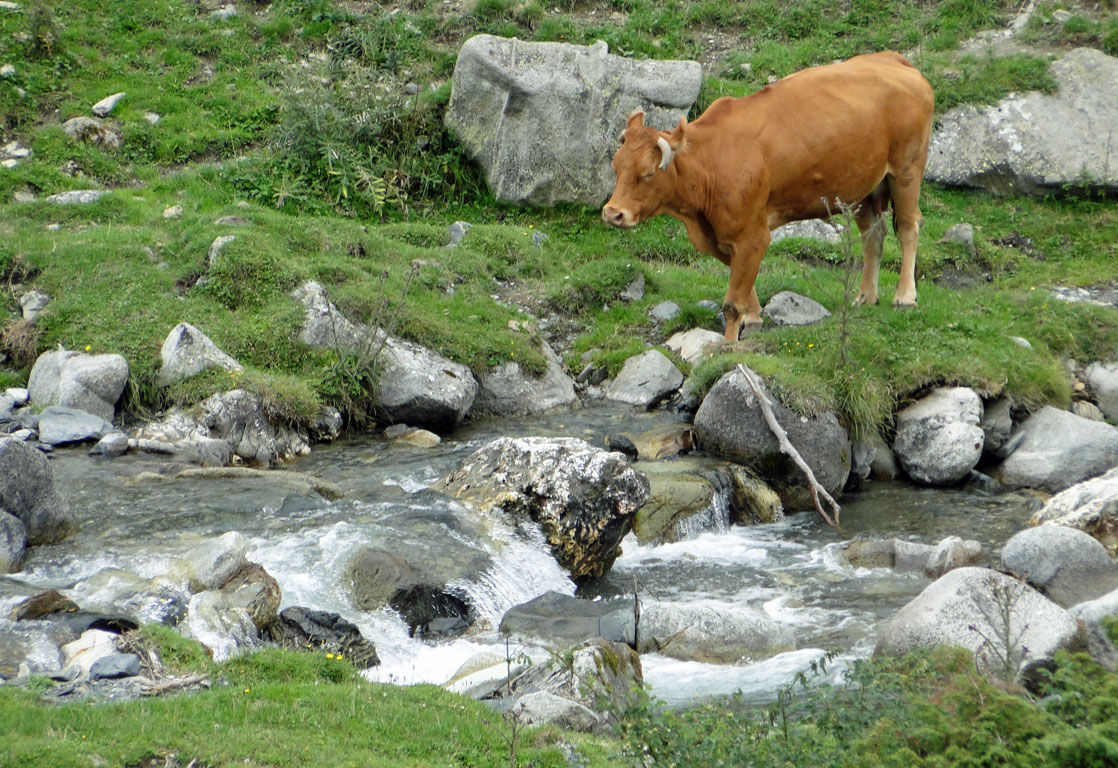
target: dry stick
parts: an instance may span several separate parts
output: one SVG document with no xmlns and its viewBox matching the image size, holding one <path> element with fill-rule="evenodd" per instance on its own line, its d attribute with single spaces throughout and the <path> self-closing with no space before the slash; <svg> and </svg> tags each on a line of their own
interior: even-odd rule
<svg viewBox="0 0 1118 768">
<path fill-rule="evenodd" d="M 806 477 L 814 506 L 827 524 L 837 529 L 841 507 L 818 482 L 812 470 L 789 440 L 785 431 L 778 422 L 774 414 L 769 400 L 762 390 L 753 373 L 739 363 L 738 368 L 755 394 L 765 419 L 768 425 L 778 441 L 780 451 L 791 457 Z M 834 512 L 834 520 L 830 517 L 821 504 L 820 495 L 830 505 Z"/>
</svg>

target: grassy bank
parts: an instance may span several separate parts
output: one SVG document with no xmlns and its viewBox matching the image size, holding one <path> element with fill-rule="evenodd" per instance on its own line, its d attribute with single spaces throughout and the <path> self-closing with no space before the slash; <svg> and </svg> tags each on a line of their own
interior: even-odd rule
<svg viewBox="0 0 1118 768">
<path fill-rule="evenodd" d="M 698 57 L 705 65 L 701 107 L 719 95 L 744 93 L 801 67 L 887 46 L 908 51 L 935 85 L 938 106 L 995 100 L 1012 89 L 1050 88 L 1043 54 L 999 58 L 956 50 L 977 29 L 1006 23 L 1015 3 L 847 3 L 830 0 L 688 3 L 651 0 L 560 4 L 487 0 L 461 5 L 421 1 L 390 9 L 376 4 L 301 0 L 241 4 L 230 18 L 175 0 L 108 3 L 78 0 L 0 11 L 0 59 L 16 69 L 0 81 L 0 133 L 33 150 L 32 158 L 0 173 L 0 273 L 6 277 L 9 318 L 0 339 L 7 356 L 0 384 L 23 383 L 37 354 L 54 346 L 125 354 L 133 368 L 125 408 L 139 416 L 234 384 L 262 392 L 276 417 L 300 423 L 334 403 L 360 424 L 368 413 L 370 379 L 332 351 L 310 351 L 295 340 L 301 317 L 288 292 L 306 279 L 319 280 L 349 317 L 368 322 L 398 315 L 398 332 L 480 371 L 511 359 L 534 371 L 541 369 L 540 333 L 521 311 L 556 319 L 574 338 L 567 353 L 572 368 L 581 369 L 584 354 L 616 372 L 626 357 L 691 325 L 711 325 L 714 314 L 695 305 L 702 299 L 722 300 L 727 276 L 723 265 L 696 254 L 675 222 L 653 221 L 632 232 L 607 231 L 589 208 L 523 210 L 495 204 L 440 122 L 457 47 L 477 31 L 584 44 L 600 38 L 625 56 Z M 859 433 L 887 424 L 896 402 L 939 382 L 972 386 L 987 394 L 1007 393 L 1022 407 L 1069 400 L 1064 361 L 1112 357 L 1118 347 L 1115 312 L 1052 302 L 1045 289 L 1055 284 L 1090 285 L 1110 278 L 1118 240 L 1118 213 L 1112 203 L 1084 199 L 1008 200 L 932 187 L 923 198 L 926 221 L 918 267 L 921 309 L 906 314 L 875 307 L 846 312 L 842 299 L 851 255 L 843 248 L 787 240 L 768 254 L 757 286 L 762 299 L 789 288 L 821 300 L 840 319 L 811 329 L 765 331 L 697 371 L 706 383 L 740 359 L 775 377 L 785 398 L 804 410 L 838 408 Z M 193 323 L 246 366 L 244 375 L 209 374 L 165 390 L 154 385 L 162 340 L 182 320 Z M 1118 24 L 1104 7 L 1057 23 L 1054 5 L 1042 4 L 1025 37 L 1051 51 L 1084 44 L 1114 51 Z M 59 126 L 117 90 L 128 93 L 111 116 L 123 139 L 119 150 L 72 142 Z M 49 293 L 53 302 L 34 328 L 18 321 L 18 295 L 32 287 Z M 91 187 L 113 190 L 93 206 L 60 207 L 42 200 L 49 193 Z M 977 228 L 978 258 L 939 240 L 950 226 L 965 220 Z M 660 327 L 647 318 L 647 309 L 669 298 L 684 307 L 680 319 Z M 465 218 L 475 227 L 453 254 L 444 249 L 449 222 Z M 649 286 L 643 301 L 626 305 L 614 299 L 639 271 Z M 236 235 L 212 270 L 206 255 L 215 236 Z M 885 296 L 894 284 L 898 250 L 887 239 Z M 163 210 L 178 205 L 182 217 L 164 219 Z M 1010 337 L 1028 338 L 1034 349 L 1022 350 Z"/>
</svg>

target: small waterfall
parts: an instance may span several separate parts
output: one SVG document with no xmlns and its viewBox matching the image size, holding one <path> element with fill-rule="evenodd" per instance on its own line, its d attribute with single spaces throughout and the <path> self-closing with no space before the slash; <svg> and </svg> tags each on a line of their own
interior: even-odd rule
<svg viewBox="0 0 1118 768">
<path fill-rule="evenodd" d="M 704 533 L 724 534 L 730 530 L 731 523 L 730 518 L 731 514 L 728 488 L 716 487 L 711 503 L 701 511 L 695 514 L 677 521 L 673 527 L 673 534 L 676 540 L 685 540 L 695 538 Z"/>
<path fill-rule="evenodd" d="M 495 628 L 510 607 L 529 601 L 549 590 L 572 596 L 575 592 L 575 584 L 551 553 L 543 533 L 535 526 L 522 526 L 515 530 L 496 522 L 490 532 L 494 541 L 493 564 L 474 580 L 459 580 L 448 585 L 461 593 L 472 607 L 479 621 L 488 622 Z"/>
</svg>

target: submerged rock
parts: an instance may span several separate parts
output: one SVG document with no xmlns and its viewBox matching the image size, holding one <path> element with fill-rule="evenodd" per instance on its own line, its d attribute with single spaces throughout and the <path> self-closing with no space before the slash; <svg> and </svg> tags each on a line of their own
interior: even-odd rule
<svg viewBox="0 0 1118 768">
<path fill-rule="evenodd" d="M 844 555 L 851 566 L 867 568 L 891 568 L 900 572 L 914 572 L 921 573 L 935 580 L 952 569 L 968 565 L 982 556 L 982 547 L 979 542 L 952 536 L 944 539 L 936 545 L 923 544 L 899 539 L 881 540 L 855 540 L 845 546 Z"/>
</svg>

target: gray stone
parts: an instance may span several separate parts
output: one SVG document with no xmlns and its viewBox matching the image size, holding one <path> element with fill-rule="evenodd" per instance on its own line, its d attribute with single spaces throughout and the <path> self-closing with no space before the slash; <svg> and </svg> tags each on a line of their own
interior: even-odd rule
<svg viewBox="0 0 1118 768">
<path fill-rule="evenodd" d="M 633 532 L 641 545 L 652 546 L 678 541 L 684 538 L 681 530 L 686 521 L 709 510 L 715 497 L 715 488 L 709 480 L 697 474 L 675 471 L 651 471 L 654 467 L 647 467 L 645 473 L 650 483 L 650 499 L 638 511 L 633 521 Z"/>
<path fill-rule="evenodd" d="M 444 433 L 449 432 L 460 423 L 472 406 L 478 391 L 478 382 L 468 367 L 411 342 L 389 338 L 382 352 L 376 391 L 376 414 L 387 422 L 402 422 Z"/>
<path fill-rule="evenodd" d="M 312 648 L 320 652 L 333 652 L 351 662 L 359 669 L 366 669 L 378 665 L 380 661 L 374 645 L 365 639 L 358 627 L 336 614 L 304 608 L 299 606 L 292 606 L 281 611 L 277 620 L 266 629 L 269 640 L 289 649 L 303 651 Z"/>
<path fill-rule="evenodd" d="M 623 291 L 619 295 L 620 300 L 631 303 L 640 301 L 643 299 L 645 291 L 645 280 L 643 272 L 639 272 L 636 276 Z"/>
<path fill-rule="evenodd" d="M 1099 598 L 1073 606 L 1070 610 L 1072 615 L 1083 622 L 1087 631 L 1087 650 L 1094 660 L 1112 671 L 1118 671 L 1118 648 L 1112 640 L 1103 620 L 1118 617 L 1118 589 Z"/>
<path fill-rule="evenodd" d="M 213 268 L 216 264 L 221 254 L 228 245 L 236 240 L 236 235 L 222 235 L 215 238 L 212 242 L 208 250 L 207 256 L 209 268 Z"/>
<path fill-rule="evenodd" d="M 75 518 L 54 487 L 53 472 L 47 458 L 38 450 L 15 438 L 0 438 L 0 509 L 17 518 L 24 524 L 28 545 L 51 544 L 61 541 L 77 531 Z"/>
<path fill-rule="evenodd" d="M 657 350 L 649 350 L 627 360 L 617 377 L 605 386 L 605 395 L 607 399 L 649 408 L 674 393 L 683 384 L 684 376 L 667 357 Z"/>
<path fill-rule="evenodd" d="M 175 204 L 175 205 L 166 207 L 163 212 L 162 215 L 164 219 L 173 220 L 180 219 L 183 213 L 183 206 Z"/>
<path fill-rule="evenodd" d="M 790 626 L 776 622 L 757 612 L 727 611 L 716 606 L 699 603 L 647 602 L 642 606 L 640 624 L 640 651 L 658 653 L 682 660 L 715 663 L 733 663 L 764 658 L 796 648 L 795 634 Z"/>
<path fill-rule="evenodd" d="M 695 328 L 684 332 L 679 332 L 670 337 L 665 343 L 668 348 L 693 366 L 714 349 L 721 345 L 724 340 L 723 335 L 701 328 Z"/>
<path fill-rule="evenodd" d="M 49 202 L 62 205 L 81 204 L 90 204 L 99 200 L 108 191 L 102 190 L 75 190 L 55 194 L 46 198 L 46 202 Z"/>
<path fill-rule="evenodd" d="M 1105 364 L 1099 363 L 1089 365 L 1086 371 L 1087 382 L 1096 395 L 1098 402 L 1098 406 L 1104 416 L 1112 422 L 1118 422 L 1118 363 Z"/>
<path fill-rule="evenodd" d="M 958 223 L 949 228 L 940 242 L 950 244 L 955 244 L 963 246 L 970 258 L 977 258 L 977 250 L 974 237 L 974 226 L 968 223 Z"/>
<path fill-rule="evenodd" d="M 148 579 L 126 570 L 114 568 L 106 568 L 79 582 L 67 591 L 68 595 L 86 610 L 117 616 L 125 616 L 139 624 L 158 623 L 169 625 L 176 625 L 186 613 L 189 599 L 189 592 L 184 583 L 170 576 L 158 576 Z"/>
<path fill-rule="evenodd" d="M 23 319 L 29 322 L 34 322 L 44 310 L 50 301 L 50 297 L 46 294 L 37 290 L 31 290 L 20 297 L 20 303 L 22 310 Z"/>
<path fill-rule="evenodd" d="M 832 244 L 840 243 L 842 236 L 842 228 L 820 219 L 811 219 L 785 224 L 772 231 L 770 237 L 770 243 L 774 244 L 785 238 L 799 238 L 810 239 Z"/>
<path fill-rule="evenodd" d="M 41 413 L 38 421 L 39 441 L 45 444 L 54 446 L 89 441 L 98 441 L 106 435 L 116 431 L 112 424 L 97 416 L 82 410 L 57 406 L 50 406 Z"/>
<path fill-rule="evenodd" d="M 5 574 L 18 570 L 25 554 L 27 541 L 26 530 L 21 520 L 8 512 L 0 510 L 0 574 Z"/>
<path fill-rule="evenodd" d="M 865 437 L 864 442 L 873 452 L 870 462 L 870 477 L 879 480 L 891 480 L 896 478 L 899 473 L 894 452 L 892 448 L 880 434 L 876 432 Z"/>
<path fill-rule="evenodd" d="M 547 205 L 565 202 L 600 206 L 616 183 L 610 160 L 618 145 L 617 137 L 629 114 L 638 108 L 646 110 L 648 123 L 663 128 L 672 128 L 698 98 L 702 67 L 696 62 L 637 60 L 608 54 L 604 41 L 587 47 L 558 43 L 530 43 L 480 34 L 466 41 L 460 50 L 453 77 L 452 93 L 444 119 L 469 156 L 479 163 L 496 198 L 503 201 Z"/>
<path fill-rule="evenodd" d="M 241 653 L 262 647 L 263 641 L 248 608 L 237 601 L 234 596 L 223 590 L 209 590 L 193 595 L 190 600 L 186 617 L 178 627 L 185 636 L 195 639 L 207 648 L 216 662 L 221 662 Z"/>
<path fill-rule="evenodd" d="M 843 552 L 850 566 L 866 568 L 891 568 L 902 573 L 921 573 L 935 580 L 948 571 L 974 562 L 982 553 L 981 543 L 973 540 L 965 540 L 953 536 L 944 539 L 936 545 L 930 545 L 898 539 L 882 540 L 856 540 L 849 543 Z"/>
<path fill-rule="evenodd" d="M 125 433 L 117 431 L 113 431 L 101 438 L 90 450 L 90 455 L 97 455 L 107 457 L 114 457 L 119 456 L 127 452 L 129 445 L 129 440 Z"/>
<path fill-rule="evenodd" d="M 247 566 L 247 545 L 241 534 L 231 531 L 213 539 L 199 543 L 186 552 L 172 567 L 169 574 L 171 578 L 186 583 L 191 592 L 220 589 L 235 573 Z"/>
<path fill-rule="evenodd" d="M 125 96 L 126 92 L 118 92 L 102 99 L 92 106 L 91 111 L 98 117 L 104 118 L 113 111 L 116 106 Z"/>
<path fill-rule="evenodd" d="M 814 508 L 804 474 L 793 461 L 779 450 L 779 443 L 766 422 L 755 396 L 744 375 L 736 368 L 721 377 L 703 401 L 695 416 L 693 435 L 697 446 L 709 452 L 751 467 L 779 494 L 787 511 L 800 511 Z M 802 416 L 774 400 L 772 407 L 776 419 L 823 487 L 836 499 L 846 483 L 851 466 L 851 446 L 846 432 L 832 412 L 810 417 Z M 762 382 L 763 391 L 773 400 L 766 385 Z"/>
<path fill-rule="evenodd" d="M 80 116 L 68 120 L 62 127 L 64 132 L 72 139 L 77 142 L 85 142 L 115 150 L 119 148 L 121 143 L 121 135 L 107 123 L 99 119 L 85 116 Z M 95 191 L 80 193 L 87 196 L 83 199 L 53 200 L 57 202 L 70 202 L 87 203 L 95 201 L 96 197 L 89 199 L 88 195 Z M 97 190 L 97 198 L 103 193 Z M 55 195 L 48 199 L 60 197 Z M 65 195 L 76 193 L 61 193 Z"/>
<path fill-rule="evenodd" d="M 622 454 L 604 451 L 575 438 L 501 438 L 476 451 L 462 466 L 437 482 L 433 488 L 464 501 L 483 513 L 502 513 L 538 522 L 560 564 L 577 580 L 595 579 L 609 570 L 620 551 L 620 541 L 630 529 L 633 515 L 649 498 L 649 480 L 631 468 Z"/>
<path fill-rule="evenodd" d="M 1032 525 L 1056 524 L 1082 530 L 1101 542 L 1111 555 L 1118 555 L 1118 467 L 1099 477 L 1076 484 L 1053 496 L 1030 521 Z"/>
<path fill-rule="evenodd" d="M 210 368 L 221 368 L 234 372 L 242 372 L 243 368 L 237 361 L 218 348 L 216 344 L 197 328 L 187 322 L 181 322 L 172 329 L 161 348 L 162 365 L 156 377 L 157 385 L 166 386 L 198 374 Z"/>
<path fill-rule="evenodd" d="M 450 239 L 446 247 L 449 248 L 455 248 L 472 228 L 471 223 L 464 221 L 457 221 L 452 224 L 448 228 Z"/>
<path fill-rule="evenodd" d="M 971 567 L 954 569 L 934 582 L 893 616 L 880 632 L 874 654 L 901 655 L 922 648 L 957 646 L 974 652 L 979 669 L 998 679 L 1018 679 L 1034 663 L 1051 659 L 1058 649 L 1079 649 L 1086 643 L 1077 621 L 1070 613 L 1025 584 L 993 570 Z M 1008 625 L 1001 617 L 1008 614 Z"/>
<path fill-rule="evenodd" d="M 546 691 L 537 691 L 520 697 L 509 711 L 526 724 L 535 725 L 553 725 L 557 727 L 578 732 L 588 733 L 597 731 L 601 726 L 601 719 L 598 714 L 585 705 Z"/>
<path fill-rule="evenodd" d="M 1118 191 L 1118 168 L 1110 161 L 1113 126 L 1118 124 L 1118 60 L 1094 49 L 1082 48 L 1071 51 L 1049 66 L 1058 88 L 1054 96 L 1037 93 L 1012 94 L 994 106 L 958 106 L 939 118 L 930 143 L 926 178 L 937 183 L 983 188 L 998 193 L 1040 193 L 1063 190 L 1067 185 L 1081 185 Z"/>
<path fill-rule="evenodd" d="M 328 301 L 325 290 L 319 283 L 308 281 L 291 293 L 292 297 L 305 307 L 305 319 L 299 337 L 302 342 L 316 349 L 332 349 L 340 355 L 349 354 L 367 356 L 376 351 L 384 341 L 382 334 L 352 322 L 341 313 L 334 304 Z"/>
<path fill-rule="evenodd" d="M 979 425 L 982 417 L 982 403 L 977 394 L 968 388 L 941 388 L 899 412 L 896 417 L 896 435 L 892 448 L 908 475 L 919 482 L 937 485 L 947 485 L 957 482 L 967 476 L 981 458 L 984 439 L 983 431 Z"/>
<path fill-rule="evenodd" d="M 1103 422 L 1105 419 L 1103 414 L 1099 407 L 1089 401 L 1082 400 L 1078 400 L 1073 402 L 1069 410 L 1074 414 L 1089 421 Z"/>
<path fill-rule="evenodd" d="M 1001 556 L 1001 566 L 1019 575 L 1057 604 L 1067 607 L 1097 598 L 1118 588 L 1118 563 L 1114 562 L 1102 544 L 1083 531 L 1059 525 L 1043 525 L 1024 530 L 1014 535 L 1004 545 Z"/>
<path fill-rule="evenodd" d="M 95 629 L 91 629 L 82 633 L 79 639 L 62 646 L 63 661 L 62 666 L 64 672 L 71 669 L 76 670 L 76 676 L 71 670 L 68 674 L 70 679 L 85 680 L 89 679 L 91 669 L 98 659 L 117 653 L 116 642 L 118 635 L 106 631 Z"/>
<path fill-rule="evenodd" d="M 28 388 L 32 405 L 41 406 L 57 405 L 66 408 L 79 409 L 111 423 L 115 413 L 115 405 L 122 393 L 129 375 L 129 367 L 123 356 L 116 354 L 93 355 L 59 349 L 43 353 L 36 362 L 29 377 Z"/>
<path fill-rule="evenodd" d="M 1105 424 L 1084 419 L 1069 412 L 1046 406 L 1021 423 L 1017 432 L 1023 436 L 1015 451 L 995 470 L 994 477 L 1008 487 L 1031 487 L 1054 493 L 1065 489 L 1079 482 L 1101 474 L 1118 465 L 1118 428 Z"/>
<path fill-rule="evenodd" d="M 669 321 L 677 317 L 680 311 L 679 305 L 671 301 L 665 301 L 658 304 L 649 312 L 649 316 L 654 320 L 658 322 L 664 322 Z"/>
<path fill-rule="evenodd" d="M 981 424 L 984 435 L 983 450 L 985 454 L 992 455 L 1003 448 L 1008 441 L 1013 431 L 1013 422 L 1011 412 L 1011 402 L 1006 398 L 1002 397 L 989 404 L 984 406 Z"/>
<path fill-rule="evenodd" d="M 113 653 L 98 658 L 90 665 L 89 674 L 89 680 L 114 679 L 137 676 L 141 671 L 141 661 L 137 655 L 129 653 Z"/>
<path fill-rule="evenodd" d="M 259 395 L 245 390 L 232 390 L 213 395 L 201 403 L 203 414 L 201 424 L 207 428 L 210 437 L 226 441 L 232 446 L 234 454 L 250 464 L 266 466 L 291 460 L 310 452 L 310 448 L 303 436 L 289 427 L 272 424 L 266 416 L 263 403 Z"/>
<path fill-rule="evenodd" d="M 500 632 L 514 638 L 543 640 L 554 645 L 567 645 L 580 643 L 599 637 L 615 642 L 625 642 L 632 639 L 634 615 L 632 601 L 627 599 L 597 600 L 580 599 L 552 591 L 509 609 L 500 622 Z"/>
<path fill-rule="evenodd" d="M 819 323 L 832 315 L 827 309 L 814 300 L 790 291 L 781 291 L 772 297 L 761 313 L 776 326 L 801 326 Z"/>
<path fill-rule="evenodd" d="M 545 341 L 541 347 L 548 367 L 542 376 L 530 375 L 523 371 L 517 362 L 509 362 L 478 375 L 479 388 L 471 409 L 472 414 L 506 417 L 537 414 L 558 408 L 571 406 L 578 401 L 571 378 L 564 372 L 562 362 Z"/>
</svg>

